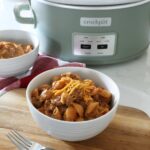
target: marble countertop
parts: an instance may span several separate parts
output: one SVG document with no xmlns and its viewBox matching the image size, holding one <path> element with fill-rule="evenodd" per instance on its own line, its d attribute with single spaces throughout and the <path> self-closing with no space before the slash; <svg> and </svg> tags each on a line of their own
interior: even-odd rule
<svg viewBox="0 0 150 150">
<path fill-rule="evenodd" d="M 150 116 L 150 46 L 147 51 L 143 53 L 143 55 L 131 61 L 118 64 L 99 66 L 92 66 L 91 68 L 95 69 L 104 73 L 110 76 L 118 85 L 120 89 L 121 95 L 120 104 L 123 105 L 132 107 L 140 109 L 144 111 Z M 0 26 L 0 30 L 4 29 L 8 29 L 12 28 L 16 29 L 25 29 L 34 30 L 32 26 L 33 25 L 26 25 L 20 24 L 16 22 L 13 13 L 13 8 L 15 4 L 15 2 L 26 1 L 24 0 L 0 0 L 0 19 L 1 17 Z"/>
</svg>

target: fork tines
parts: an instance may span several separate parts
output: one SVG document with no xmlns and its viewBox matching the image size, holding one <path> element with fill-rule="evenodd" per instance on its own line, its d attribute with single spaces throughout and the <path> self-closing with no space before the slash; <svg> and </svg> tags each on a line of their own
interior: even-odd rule
<svg viewBox="0 0 150 150">
<path fill-rule="evenodd" d="M 7 135 L 8 138 L 20 149 L 27 149 L 27 150 L 32 146 L 32 142 L 28 139 L 24 137 L 15 130 L 11 130 Z"/>
</svg>

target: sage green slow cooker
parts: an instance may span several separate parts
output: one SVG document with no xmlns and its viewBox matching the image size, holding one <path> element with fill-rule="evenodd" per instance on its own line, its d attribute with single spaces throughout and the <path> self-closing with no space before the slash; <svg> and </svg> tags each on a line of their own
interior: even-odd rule
<svg viewBox="0 0 150 150">
<path fill-rule="evenodd" d="M 116 0 L 114 3 L 114 0 L 87 0 L 85 4 L 85 0 L 31 0 L 29 4 L 22 3 L 16 5 L 14 11 L 17 21 L 24 23 L 35 23 L 35 31 L 40 40 L 40 53 L 42 53 L 63 59 L 63 60 L 84 62 L 88 64 L 96 65 L 117 63 L 120 62 L 127 61 L 141 55 L 148 48 L 150 40 L 149 36 L 150 34 L 150 0 Z M 34 18 L 25 18 L 21 17 L 21 11 L 27 9 L 31 9 L 33 13 Z"/>
</svg>

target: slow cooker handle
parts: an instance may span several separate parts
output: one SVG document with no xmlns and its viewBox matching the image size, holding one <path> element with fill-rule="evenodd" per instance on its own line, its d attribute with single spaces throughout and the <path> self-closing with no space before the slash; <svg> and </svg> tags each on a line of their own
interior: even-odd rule
<svg viewBox="0 0 150 150">
<path fill-rule="evenodd" d="M 35 20 L 35 16 L 33 11 L 32 8 L 31 8 L 29 3 L 17 3 L 14 8 L 14 12 L 15 18 L 18 22 L 25 24 L 34 24 L 35 26 L 36 21 Z M 21 12 L 25 10 L 31 10 L 33 14 L 34 17 L 33 18 L 31 17 L 23 17 L 21 16 Z"/>
</svg>

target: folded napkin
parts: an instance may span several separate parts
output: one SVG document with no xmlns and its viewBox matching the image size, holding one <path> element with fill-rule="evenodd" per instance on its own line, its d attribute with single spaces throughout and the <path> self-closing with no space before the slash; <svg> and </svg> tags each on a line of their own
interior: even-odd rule
<svg viewBox="0 0 150 150">
<path fill-rule="evenodd" d="M 39 55 L 36 61 L 31 69 L 25 73 L 21 75 L 13 77 L 5 78 L 0 78 L 0 97 L 8 91 L 18 88 L 26 88 L 28 84 L 34 77 L 43 72 L 47 70 L 59 67 L 69 66 L 78 67 L 85 67 L 85 64 L 83 63 L 75 62 L 71 62 L 63 61 L 59 59 L 54 58 L 49 56 L 41 55 Z"/>
</svg>

